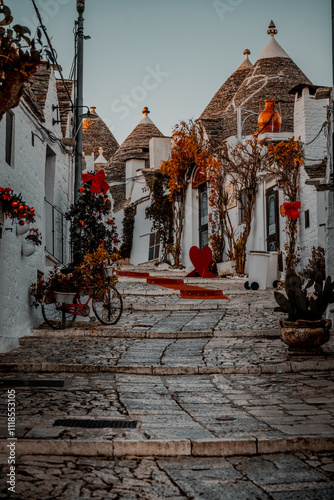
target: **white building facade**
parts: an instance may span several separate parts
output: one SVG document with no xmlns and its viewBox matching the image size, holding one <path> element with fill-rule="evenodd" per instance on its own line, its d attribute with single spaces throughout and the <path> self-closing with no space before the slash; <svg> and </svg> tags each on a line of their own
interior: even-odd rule
<svg viewBox="0 0 334 500">
<path fill-rule="evenodd" d="M 18 345 L 18 338 L 29 333 L 30 328 L 42 323 L 41 307 L 32 307 L 29 291 L 31 285 L 52 266 L 57 263 L 67 263 L 69 259 L 69 237 L 66 222 L 63 216 L 73 200 L 73 163 L 72 150 L 67 149 L 60 141 L 69 134 L 71 116 L 66 112 L 61 123 L 54 123 L 56 116 L 53 106 L 59 106 L 58 96 L 63 96 L 63 89 L 57 83 L 53 68 L 48 69 L 42 65 L 28 85 L 18 106 L 5 115 L 0 123 L 0 187 L 9 187 L 16 194 L 21 193 L 23 199 L 28 206 L 35 208 L 35 222 L 24 226 L 31 228 L 38 228 L 42 236 L 42 246 L 36 246 L 35 252 L 29 257 L 23 256 L 21 251 L 27 234 L 21 235 L 17 233 L 21 228 L 18 223 L 3 215 L 1 222 L 0 257 L 0 351 L 4 352 Z"/>
</svg>

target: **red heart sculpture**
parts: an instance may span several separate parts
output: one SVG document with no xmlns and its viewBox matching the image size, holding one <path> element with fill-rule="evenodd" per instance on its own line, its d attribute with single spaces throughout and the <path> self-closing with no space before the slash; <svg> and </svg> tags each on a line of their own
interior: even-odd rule
<svg viewBox="0 0 334 500">
<path fill-rule="evenodd" d="M 189 256 L 192 263 L 195 269 L 194 271 L 203 277 L 215 277 L 215 275 L 209 271 L 207 269 L 210 264 L 212 260 L 212 249 L 208 246 L 204 246 L 201 250 L 196 246 L 192 246 L 189 252 Z M 194 275 L 193 272 L 189 275 Z"/>
</svg>

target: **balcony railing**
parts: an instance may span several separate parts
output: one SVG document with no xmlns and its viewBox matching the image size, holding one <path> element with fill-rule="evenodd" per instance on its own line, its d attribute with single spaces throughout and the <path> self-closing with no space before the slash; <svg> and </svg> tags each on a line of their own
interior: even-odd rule
<svg viewBox="0 0 334 500">
<path fill-rule="evenodd" d="M 55 259 L 61 264 L 65 264 L 68 258 L 66 245 L 67 227 L 68 222 L 65 217 L 62 211 L 45 199 L 45 215 L 46 219 L 45 236 L 45 250 Z"/>
</svg>

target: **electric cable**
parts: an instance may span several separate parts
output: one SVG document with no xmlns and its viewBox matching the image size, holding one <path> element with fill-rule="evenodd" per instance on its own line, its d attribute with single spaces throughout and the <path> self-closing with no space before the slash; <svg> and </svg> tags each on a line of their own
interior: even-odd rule
<svg viewBox="0 0 334 500">
<path fill-rule="evenodd" d="M 321 133 L 324 128 L 328 123 L 329 122 L 325 121 L 322 126 L 319 132 L 318 133 L 310 142 L 306 143 L 305 142 L 305 146 L 307 146 L 311 144 L 319 137 Z"/>
<path fill-rule="evenodd" d="M 47 33 L 47 29 L 43 23 L 40 13 L 37 6 L 35 2 L 35 0 L 31 0 L 35 9 L 36 13 L 37 16 L 40 23 L 40 26 L 43 31 L 49 46 L 54 63 L 57 67 L 59 73 L 71 104 L 73 107 L 73 104 L 71 96 L 63 76 L 62 71 L 58 63 L 57 58 L 56 52 L 52 45 L 51 41 Z"/>
</svg>

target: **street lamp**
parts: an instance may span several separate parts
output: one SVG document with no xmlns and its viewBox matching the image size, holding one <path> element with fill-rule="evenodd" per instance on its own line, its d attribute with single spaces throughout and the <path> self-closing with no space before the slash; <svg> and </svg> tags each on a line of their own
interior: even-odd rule
<svg viewBox="0 0 334 500">
<path fill-rule="evenodd" d="M 82 124 L 82 120 L 80 123 L 80 110 L 83 106 L 83 61 L 84 35 L 84 21 L 83 14 L 85 10 L 85 0 L 76 0 L 78 16 L 76 37 L 77 51 L 77 82 L 76 91 L 75 114 L 75 127 L 78 129 L 77 134 L 75 156 L 75 168 L 74 191 L 74 202 L 77 202 L 79 198 L 79 189 L 81 184 L 82 166 L 82 153 L 83 145 Z"/>
<path fill-rule="evenodd" d="M 239 107 L 238 109 L 237 107 L 237 134 L 238 142 L 241 142 L 242 138 L 242 133 L 243 127 L 247 119 L 248 119 L 253 115 L 258 115 L 258 113 Z M 244 118 L 243 122 L 242 120 L 242 111 L 243 111 L 249 114 Z"/>
<path fill-rule="evenodd" d="M 53 125 L 60 123 L 61 123 L 62 119 L 62 115 L 68 112 L 68 111 L 72 111 L 73 112 L 76 107 L 77 106 L 68 106 L 64 107 L 60 106 L 52 105 L 52 109 L 53 111 L 57 110 L 57 118 L 53 118 Z M 99 117 L 95 114 L 91 112 L 88 106 L 80 106 L 83 108 L 87 108 L 87 112 L 83 114 L 78 115 L 81 120 L 86 119 L 89 123 L 90 119 L 96 119 Z"/>
</svg>

